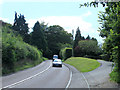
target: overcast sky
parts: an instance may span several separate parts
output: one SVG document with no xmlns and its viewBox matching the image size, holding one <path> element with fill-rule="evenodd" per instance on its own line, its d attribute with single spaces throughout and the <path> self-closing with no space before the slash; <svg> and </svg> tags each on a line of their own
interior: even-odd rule
<svg viewBox="0 0 120 90">
<path fill-rule="evenodd" d="M 79 27 L 82 35 L 83 36 L 87 37 L 87 35 L 90 35 L 92 37 L 96 37 L 100 44 L 101 43 L 103 42 L 101 37 L 99 36 L 98 27 L 100 27 L 100 25 L 98 21 L 98 15 L 99 11 L 103 11 L 105 9 L 102 7 L 97 8 L 85 7 L 79 8 L 79 4 L 84 2 L 91 1 L 89 0 L 0 0 L 0 21 L 2 18 L 2 20 L 7 22 L 13 24 L 14 20 L 15 11 L 19 14 L 17 15 L 21 14 L 24 15 L 26 20 L 29 25 L 30 31 L 32 30 L 31 28 L 33 27 L 36 21 L 42 22 L 43 21 L 47 24 L 48 22 L 48 26 L 53 25 L 59 25 L 63 27 L 64 29 L 70 33 L 71 33 L 74 28 L 75 33 L 78 26 Z"/>
</svg>

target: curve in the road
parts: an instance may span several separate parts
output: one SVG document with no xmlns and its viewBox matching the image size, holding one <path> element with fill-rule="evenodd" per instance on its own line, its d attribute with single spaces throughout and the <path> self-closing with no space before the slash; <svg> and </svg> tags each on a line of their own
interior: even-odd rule
<svg viewBox="0 0 120 90">
<path fill-rule="evenodd" d="M 72 78 L 72 72 L 71 70 L 70 77 L 70 78 L 67 85 L 66 84 L 66 88 L 69 88 Z"/>
<path fill-rule="evenodd" d="M 80 72 L 74 67 L 68 64 L 64 64 L 70 68 L 71 71 L 72 69 L 73 75 L 72 79 L 71 81 L 71 85 L 70 83 L 69 88 L 88 88 L 90 90 L 92 88 L 111 88 L 115 89 L 113 88 L 118 88 L 118 84 L 116 83 L 110 82 L 109 79 L 109 74 L 112 70 L 111 71 L 112 63 L 112 62 L 105 61 L 101 60 L 97 60 L 100 64 L 101 62 L 101 66 L 92 71 L 88 72 L 83 72 L 85 73 Z"/>
<path fill-rule="evenodd" d="M 81 74 L 83 73 L 81 73 L 74 67 L 68 64 L 63 63 L 65 64 L 63 65 L 65 65 L 69 68 L 72 73 L 72 77 L 71 82 L 68 88 L 89 88 L 89 85 L 86 78 L 85 79 L 84 75 Z"/>
<path fill-rule="evenodd" d="M 68 83 L 69 77 L 69 69 L 63 65 L 63 67 L 62 68 L 56 67 L 52 67 L 47 71 L 39 75 L 34 78 L 28 80 L 19 84 L 15 85 L 14 88 L 65 88 L 66 84 Z"/>
<path fill-rule="evenodd" d="M 24 79 L 14 83 L 6 86 L 2 88 L 11 88 L 15 86 L 13 85 L 16 85 L 25 81 L 33 78 L 39 75 L 48 70 L 51 66 L 50 64 L 49 67 L 42 71 L 32 76 L 30 76 Z"/>
<path fill-rule="evenodd" d="M 3 88 L 66 88 L 64 87 L 69 86 L 71 79 L 70 81 L 70 77 L 73 77 L 70 74 L 70 73 L 69 69 L 65 66 L 64 67 L 64 64 L 62 68 L 54 67 L 52 67 L 52 62 L 53 61 L 49 60 L 47 61 L 43 64 L 42 64 L 39 66 L 38 66 L 34 68 L 36 69 L 32 68 L 29 70 L 24 71 L 22 72 L 18 72 L 17 75 L 15 74 L 8 76 L 3 77 L 3 80 L 4 84 Z M 33 76 L 30 76 L 24 79 L 20 80 L 19 77 L 21 78 L 22 76 L 26 75 L 27 71 L 28 72 Z M 47 67 L 47 68 L 39 72 L 38 72 L 42 65 L 46 67 Z M 12 84 L 8 84 L 11 82 L 15 82 L 14 83 Z M 31 71 L 35 72 L 34 73 L 34 74 L 33 75 Z M 9 82 L 9 83 L 5 83 L 4 81 Z M 37 73 L 36 75 L 35 73 L 36 71 Z M 21 77 L 19 76 L 22 75 Z M 18 80 L 17 78 L 18 75 Z M 14 79 L 15 76 L 15 80 Z M 14 81 L 16 81 L 18 82 L 16 82 Z"/>
<path fill-rule="evenodd" d="M 4 87 L 12 84 L 20 81 L 25 79 L 26 78 L 30 77 L 36 74 L 37 73 L 41 72 L 47 68 L 48 68 L 49 64 L 50 66 L 50 61 L 43 61 L 42 63 L 32 68 L 27 69 L 11 74 L 6 76 L 2 76 L 2 87 Z"/>
</svg>

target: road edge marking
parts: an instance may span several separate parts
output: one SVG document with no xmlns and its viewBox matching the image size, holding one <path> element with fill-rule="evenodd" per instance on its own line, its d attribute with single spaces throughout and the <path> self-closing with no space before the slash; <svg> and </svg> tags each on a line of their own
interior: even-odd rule
<svg viewBox="0 0 120 90">
<path fill-rule="evenodd" d="M 68 88 L 70 85 L 72 78 L 72 71 L 70 70 L 71 71 L 70 74 L 70 78 L 66 87 L 64 88 Z"/>
<path fill-rule="evenodd" d="M 88 89 L 90 90 L 90 86 L 87 80 L 83 74 L 84 73 L 81 73 L 84 79 L 88 86 Z"/>
<path fill-rule="evenodd" d="M 12 86 L 16 85 L 30 79 L 35 77 L 36 76 L 37 76 L 42 73 L 48 70 L 51 66 L 51 65 L 50 63 L 49 67 L 42 71 L 34 75 L 24 79 L 12 84 L 6 86 L 1 89 L 6 88 L 12 88 Z"/>
<path fill-rule="evenodd" d="M 72 71 L 70 70 L 71 71 L 70 76 L 70 78 L 66 87 L 67 88 L 68 88 L 71 82 L 72 78 Z"/>
<path fill-rule="evenodd" d="M 63 64 L 69 69 L 70 73 L 70 78 L 65 88 L 65 90 L 67 90 L 67 89 L 70 85 L 72 78 L 72 70 L 68 67 L 70 66 L 67 66 L 64 62 Z"/>
</svg>

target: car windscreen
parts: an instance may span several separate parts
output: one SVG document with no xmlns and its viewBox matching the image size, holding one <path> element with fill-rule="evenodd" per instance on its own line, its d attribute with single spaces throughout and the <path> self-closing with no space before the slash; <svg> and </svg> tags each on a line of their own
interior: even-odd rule
<svg viewBox="0 0 120 90">
<path fill-rule="evenodd" d="M 53 56 L 53 58 L 58 58 L 58 56 Z"/>
<path fill-rule="evenodd" d="M 54 60 L 54 62 L 62 62 L 59 60 Z"/>
</svg>

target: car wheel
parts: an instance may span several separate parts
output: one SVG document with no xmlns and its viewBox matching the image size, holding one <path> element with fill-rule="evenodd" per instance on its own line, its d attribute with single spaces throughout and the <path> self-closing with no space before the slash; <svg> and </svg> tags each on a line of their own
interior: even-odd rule
<svg viewBox="0 0 120 90">
<path fill-rule="evenodd" d="M 59 66 L 62 67 L 62 65 Z"/>
</svg>

